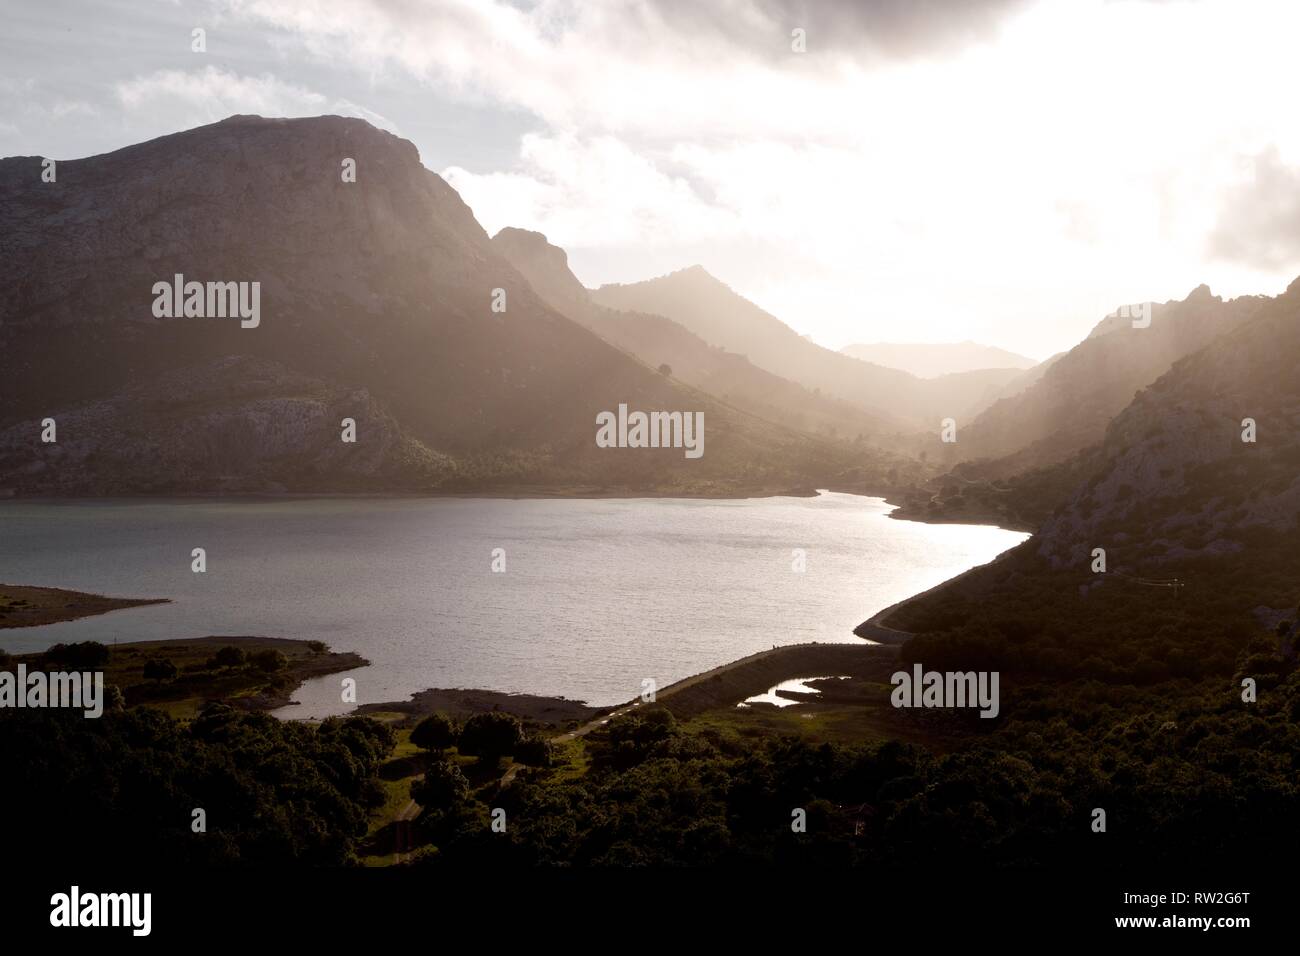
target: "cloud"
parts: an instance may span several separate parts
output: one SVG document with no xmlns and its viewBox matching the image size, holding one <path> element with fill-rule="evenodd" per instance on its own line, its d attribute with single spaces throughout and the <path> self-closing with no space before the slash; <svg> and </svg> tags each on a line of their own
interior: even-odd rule
<svg viewBox="0 0 1300 956">
<path fill-rule="evenodd" d="M 22 79 L 0 76 L 0 95 L 6 99 L 6 117 L 0 124 L 0 137 L 17 141 L 24 131 L 44 128 L 71 117 L 84 119 L 99 116 L 99 109 L 85 100 L 68 98 L 53 91 L 47 86 L 30 77 Z M 0 146 L 7 145 L 4 140 L 0 140 Z"/>
<path fill-rule="evenodd" d="M 477 218 L 491 234 L 508 225 L 530 228 L 544 227 L 550 241 L 570 247 L 609 244 L 635 244 L 658 245 L 733 237 L 744 229 L 734 210 L 704 200 L 686 177 L 665 172 L 651 159 L 614 137 L 581 138 L 573 135 L 528 134 L 523 138 L 517 171 L 478 174 L 453 166 L 442 174 L 474 210 Z"/>
<path fill-rule="evenodd" d="M 283 117 L 311 116 L 327 113 L 360 117 L 383 129 L 396 133 L 394 124 L 381 115 L 345 99 L 333 98 L 283 80 L 269 73 L 253 76 L 242 76 L 214 66 L 196 70 L 160 70 L 117 83 L 114 89 L 117 98 L 126 109 L 165 117 L 170 129 L 186 128 L 244 113 Z"/>
<path fill-rule="evenodd" d="M 1293 270 L 1300 262 L 1300 167 L 1289 165 L 1284 162 L 1276 146 L 1270 146 L 1252 158 L 1249 178 L 1228 192 L 1209 242 L 1210 254 L 1223 259 L 1244 264 L 1263 271 Z"/>
<path fill-rule="evenodd" d="M 1234 157 L 1276 143 L 1284 155 L 1300 155 L 1300 126 L 1286 123 L 1300 72 L 1292 47 L 1300 10 L 1274 4 L 992 0 L 957 4 L 911 0 L 835 3 L 825 0 L 647 0 L 503 2 L 499 0 L 223 0 L 231 20 L 271 36 L 280 55 L 368 75 L 374 88 L 425 87 L 431 96 L 526 121 L 517 153 L 451 165 L 443 171 L 491 232 L 507 224 L 537 229 L 571 250 L 575 270 L 589 284 L 626 279 L 645 262 L 703 263 L 734 287 L 830 345 L 924 327 L 931 338 L 984 337 L 1045 355 L 1071 343 L 1119 302 L 1169 299 L 1206 280 L 1229 295 L 1260 290 L 1260 274 L 1206 254 L 1206 237 L 1229 226 L 1219 208 L 1240 177 Z M 459 136 L 471 143 L 479 132 L 469 127 L 439 142 L 441 155 L 455 155 Z M 795 25 L 807 29 L 808 53 L 792 53 L 788 36 Z M 1278 238 L 1251 262 L 1276 261 Z M 1267 235 L 1287 227 L 1286 217 L 1272 224 L 1255 216 Z"/>
<path fill-rule="evenodd" d="M 805 30 L 809 50 L 859 54 L 895 60 L 949 53 L 995 37 L 999 24 L 1029 5 L 1029 0 L 965 0 L 955 3 L 932 0 L 780 0 L 730 0 L 706 4 L 690 0 L 652 0 L 645 6 L 658 12 L 679 34 L 690 35 L 708 31 L 726 38 L 733 46 L 763 49 L 782 55 L 789 51 L 790 30 L 797 28 Z"/>
<path fill-rule="evenodd" d="M 843 127 L 843 117 L 863 104 L 855 95 L 857 75 L 874 64 L 861 64 L 845 52 L 796 54 L 790 51 L 790 28 L 756 6 L 731 0 L 711 13 L 693 12 L 684 4 L 608 3 L 544 0 L 525 8 L 490 0 L 437 0 L 425 6 L 364 0 L 269 2 L 265 0 L 227 0 L 232 15 L 277 28 L 298 39 L 302 49 L 321 62 L 347 62 L 373 75 L 413 77 L 442 94 L 527 111 L 554 128 L 656 138 L 749 136 L 760 130 L 787 136 L 796 123 L 822 137 L 834 137 Z"/>
</svg>

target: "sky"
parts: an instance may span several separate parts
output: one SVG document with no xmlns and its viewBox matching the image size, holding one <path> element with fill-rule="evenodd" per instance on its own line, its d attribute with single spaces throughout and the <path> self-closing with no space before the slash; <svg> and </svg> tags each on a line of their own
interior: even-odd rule
<svg viewBox="0 0 1300 956">
<path fill-rule="evenodd" d="M 105 0 L 95 3 L 0 1 L 0 154 L 79 158 L 246 112 L 269 116 L 354 115 L 415 142 L 423 163 L 457 189 L 490 234 L 508 225 L 537 230 L 568 252 L 572 270 L 586 286 L 641 280 L 697 264 L 818 343 L 980 341 L 1040 359 L 1072 346 L 1119 304 L 1180 299 L 1204 282 L 1218 295 L 1277 294 L 1300 273 L 1300 130 L 1294 96 L 1300 85 L 1300 4 L 1285 0 L 744 0 Z M 205 30 L 205 51 L 193 50 L 194 29 Z"/>
</svg>

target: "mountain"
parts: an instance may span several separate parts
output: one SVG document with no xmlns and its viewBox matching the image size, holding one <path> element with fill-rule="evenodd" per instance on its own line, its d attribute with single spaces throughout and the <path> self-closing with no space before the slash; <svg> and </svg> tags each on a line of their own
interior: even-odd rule
<svg viewBox="0 0 1300 956">
<path fill-rule="evenodd" d="M 960 420 L 973 418 L 1007 394 L 1015 394 L 1025 386 L 1016 383 L 1029 382 L 1033 369 L 1025 370 L 1010 368 L 986 368 L 950 373 L 923 380 L 943 416 Z"/>
<path fill-rule="evenodd" d="M 729 494 L 812 486 L 855 462 L 841 451 L 744 413 L 652 370 L 550 307 L 497 250 L 455 191 L 421 164 L 414 145 L 353 118 L 268 119 L 238 116 L 99 156 L 58 162 L 56 182 L 43 182 L 40 157 L 0 159 L 0 432 L 0 487 L 23 494 L 69 494 L 366 489 L 584 488 Z M 681 448 L 597 448 L 596 417 L 625 403 L 631 410 L 701 412 L 708 426 L 704 456 L 688 460 Z M 169 317 L 162 301 L 178 274 L 188 283 L 240 283 L 257 318 Z M 222 305 L 219 285 L 181 301 L 198 314 Z M 342 419 L 356 419 L 357 443 L 342 442 Z M 47 417 L 57 424 L 57 443 L 39 440 Z M 355 161 L 355 182 L 341 174 L 348 160 Z"/>
<path fill-rule="evenodd" d="M 1036 551 L 1056 568 L 1079 565 L 1099 543 L 1114 543 L 1123 561 L 1133 567 L 1154 568 L 1177 565 L 1200 557 L 1237 554 L 1259 543 L 1259 533 L 1285 533 L 1291 545 L 1290 564 L 1296 565 L 1293 534 L 1300 519 L 1300 384 L 1295 371 L 1300 351 L 1300 282 L 1297 278 L 1279 298 L 1251 297 L 1247 318 L 1236 321 L 1213 342 L 1175 363 L 1171 370 L 1140 392 L 1106 428 L 1103 440 L 1090 454 L 1097 464 L 1091 478 L 1042 526 Z M 1192 295 L 1204 302 L 1210 298 L 1204 287 Z M 1248 418 L 1253 424 L 1253 441 L 1245 440 Z"/>
<path fill-rule="evenodd" d="M 897 423 L 842 400 L 826 396 L 753 365 L 743 356 L 709 344 L 680 324 L 661 315 L 616 310 L 597 304 L 568 267 L 566 251 L 552 244 L 541 233 L 508 227 L 493 237 L 493 244 L 553 308 L 596 332 L 599 336 L 655 369 L 667 364 L 673 377 L 758 416 L 791 427 L 827 436 L 872 442 L 897 428 Z M 890 465 L 906 465 L 900 460 Z"/>
<path fill-rule="evenodd" d="M 1033 537 L 998 560 L 930 592 L 889 619 L 889 625 L 921 634 L 908 644 L 904 655 L 933 667 L 983 667 L 1051 677 L 1143 685 L 1170 679 L 1211 678 L 1211 709 L 1237 707 L 1242 676 L 1251 676 L 1266 690 L 1294 669 L 1295 656 L 1277 622 L 1294 620 L 1300 587 L 1300 381 L 1294 372 L 1300 352 L 1300 285 L 1297 278 L 1282 296 L 1238 302 L 1249 314 L 1221 324 L 1221 333 L 1138 392 L 1104 429 L 1100 440 L 1065 462 L 1040 470 L 1034 482 L 1070 478 Z M 1215 312 L 1204 292 L 1194 295 L 1207 314 Z M 1026 489 L 1006 485 L 1004 491 L 1022 497 Z"/>
<path fill-rule="evenodd" d="M 711 345 L 744 355 L 753 365 L 811 389 L 854 404 L 894 423 L 900 431 L 936 433 L 942 417 L 972 417 L 992 396 L 988 388 L 1014 375 L 1014 371 L 996 373 L 990 380 L 945 377 L 926 381 L 909 373 L 862 361 L 817 345 L 731 289 L 698 265 L 639 283 L 606 285 L 591 291 L 591 298 L 598 304 L 620 311 L 659 315 L 672 319 Z"/>
<path fill-rule="evenodd" d="M 1111 420 L 1130 403 L 1136 393 L 1164 374 L 1175 362 L 1249 319 L 1267 299 L 1255 295 L 1226 302 L 1203 285 L 1183 300 L 1152 305 L 1149 326 L 1134 327 L 1132 318 L 1114 316 L 1103 319 L 1084 341 L 1043 368 L 1038 378 L 1012 395 L 997 401 L 964 426 L 959 422 L 957 443 L 950 447 L 961 460 L 994 459 L 983 466 L 984 477 L 1001 477 L 1060 462 L 1100 440 Z"/>
<path fill-rule="evenodd" d="M 1027 369 L 1037 364 L 1033 359 L 996 347 L 966 341 L 961 343 L 927 344 L 877 343 L 849 345 L 840 350 L 845 354 L 873 364 L 905 371 L 922 378 L 933 378 L 948 374 L 985 369 Z"/>
<path fill-rule="evenodd" d="M 362 491 L 374 487 L 403 487 L 420 482 L 435 486 L 455 479 L 456 462 L 410 437 L 366 388 L 346 388 L 298 373 L 274 361 L 235 355 L 186 366 L 99 399 L 59 409 L 55 414 L 58 442 L 36 446 L 32 437 L 40 431 L 27 422 L 0 429 L 0 474 L 10 487 L 31 494 L 71 494 L 122 495 L 172 490 L 218 492 L 307 490 Z M 351 417 L 364 440 L 354 445 L 340 441 L 342 419 Z"/>
<path fill-rule="evenodd" d="M 868 364 L 818 346 L 726 286 L 698 265 L 661 277 L 627 285 L 606 285 L 591 291 L 594 302 L 616 310 L 662 315 L 677 322 L 711 345 L 744 355 L 753 364 L 772 373 L 855 404 L 874 413 L 915 427 L 921 424 L 924 402 L 923 385 L 911 374 Z"/>
</svg>

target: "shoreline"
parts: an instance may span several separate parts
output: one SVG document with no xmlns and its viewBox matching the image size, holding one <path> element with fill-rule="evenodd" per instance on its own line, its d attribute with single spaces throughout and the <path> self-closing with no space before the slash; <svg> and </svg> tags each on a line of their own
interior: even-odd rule
<svg viewBox="0 0 1300 956">
<path fill-rule="evenodd" d="M 13 629 L 37 627 L 77 620 L 130 608 L 169 603 L 171 598 L 119 598 L 64 588 L 29 585 L 0 584 L 0 629 Z"/>
<path fill-rule="evenodd" d="M 764 489 L 756 488 L 729 494 L 691 494 L 679 490 L 595 489 L 565 490 L 522 486 L 517 488 L 474 491 L 381 491 L 347 492 L 248 491 L 235 493 L 219 492 L 164 492 L 122 495 L 64 495 L 0 496 L 0 505 L 11 502 L 42 504 L 103 503 L 121 503 L 151 501 L 232 501 L 354 500 L 471 499 L 504 500 L 646 500 L 665 499 L 729 501 L 781 497 L 815 498 L 822 492 L 814 487 L 802 487 Z M 825 489 L 831 491 L 868 497 L 884 497 L 871 494 Z"/>
<path fill-rule="evenodd" d="M 895 501 L 906 489 L 886 488 L 875 491 L 865 491 L 828 485 L 824 487 L 802 487 L 767 489 L 750 489 L 730 494 L 705 493 L 693 494 L 678 490 L 592 489 L 571 490 L 524 487 L 475 491 L 435 491 L 297 492 L 279 491 L 226 493 L 220 492 L 171 492 L 122 495 L 0 496 L 0 508 L 7 503 L 58 504 L 169 502 L 273 502 L 347 500 L 507 500 L 524 501 L 557 500 L 598 501 L 607 500 L 651 500 L 728 501 L 763 500 L 782 497 L 815 498 L 824 493 L 842 494 L 880 500 L 891 507 L 887 515 L 890 519 L 930 525 L 955 525 L 992 527 L 1033 535 L 1038 529 L 1019 522 L 1007 523 L 1004 515 L 985 514 L 932 516 L 927 513 L 909 511 L 907 504 Z"/>
<path fill-rule="evenodd" d="M 901 645 L 912 637 L 913 633 L 890 627 L 885 623 L 889 617 L 912 603 L 960 581 L 980 570 L 1006 559 L 1021 545 L 1017 545 L 1003 552 L 984 564 L 974 566 L 929 588 L 901 600 L 879 611 L 853 629 L 853 634 L 882 644 Z M 1033 538 L 1032 532 L 1029 537 L 1022 545 Z"/>
<path fill-rule="evenodd" d="M 118 687 L 128 705 L 160 708 L 174 716 L 193 717 L 206 703 L 221 702 L 242 710 L 267 712 L 292 703 L 291 698 L 307 680 L 370 665 L 370 661 L 353 651 L 335 652 L 319 641 L 242 635 L 210 635 L 202 637 L 101 644 L 107 657 L 93 665 L 49 657 L 50 650 L 10 655 L 0 670 L 9 670 L 21 664 L 39 670 L 66 668 L 103 671 L 105 686 Z M 172 677 L 160 679 L 143 676 L 146 662 L 166 659 L 177 668 Z M 274 671 L 260 668 L 255 654 L 277 651 L 284 659 Z M 229 647 L 243 652 L 239 662 L 231 665 L 213 665 L 215 654 Z"/>
<path fill-rule="evenodd" d="M 475 689 L 431 688 L 413 693 L 409 700 L 368 703 L 355 708 L 348 716 L 400 713 L 410 719 L 441 711 L 457 719 L 475 713 L 499 710 L 524 719 L 547 723 L 559 730 L 568 722 L 585 726 L 583 732 L 642 707 L 664 707 L 679 717 L 688 717 L 716 707 L 727 706 L 765 691 L 787 679 L 822 677 L 828 670 L 849 672 L 853 676 L 885 677 L 887 667 L 897 659 L 898 646 L 857 642 L 813 642 L 784 645 L 750 654 L 678 680 L 656 691 L 654 701 L 646 703 L 637 698 L 607 706 L 596 706 L 566 698 Z M 510 704 L 523 705 L 511 710 Z"/>
</svg>

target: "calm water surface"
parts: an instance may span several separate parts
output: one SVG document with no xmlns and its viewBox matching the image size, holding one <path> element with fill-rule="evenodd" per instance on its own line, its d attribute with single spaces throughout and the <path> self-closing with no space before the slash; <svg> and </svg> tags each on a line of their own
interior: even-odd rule
<svg viewBox="0 0 1300 956">
<path fill-rule="evenodd" d="M 889 519 L 882 499 L 824 493 L 815 498 L 543 500 L 463 499 L 327 499 L 255 501 L 113 501 L 0 504 L 0 582 L 63 587 L 119 596 L 172 598 L 173 604 L 132 609 L 47 627 L 0 631 L 0 646 L 11 652 L 37 651 L 57 642 L 172 639 L 219 635 L 257 635 L 324 640 L 337 650 L 357 650 L 373 666 L 308 682 L 295 696 L 303 704 L 281 710 L 281 716 L 322 716 L 351 709 L 340 701 L 340 677 L 355 676 L 359 702 L 395 700 L 429 687 L 468 687 L 564 696 L 604 706 L 636 697 L 648 676 L 660 686 L 774 645 L 811 641 L 857 641 L 850 629 L 881 608 L 995 557 L 1027 536 L 993 527 L 928 525 Z M 207 551 L 207 573 L 189 570 L 195 546 Z M 496 547 L 505 550 L 505 573 L 490 570 Z M 794 548 L 806 551 L 806 571 L 795 572 Z"/>
</svg>

